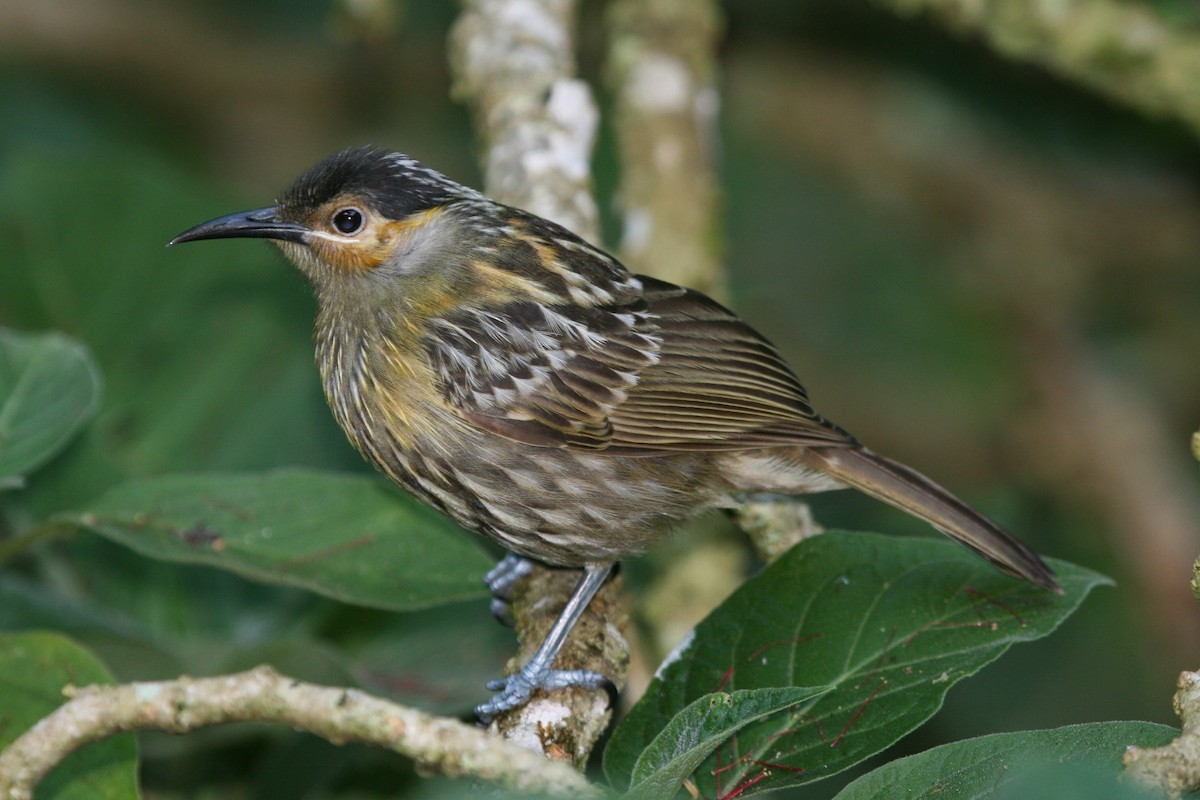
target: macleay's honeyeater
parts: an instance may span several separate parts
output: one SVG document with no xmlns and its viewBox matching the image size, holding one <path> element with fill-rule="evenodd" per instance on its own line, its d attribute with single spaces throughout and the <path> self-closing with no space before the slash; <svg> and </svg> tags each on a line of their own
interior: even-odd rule
<svg viewBox="0 0 1200 800">
<path fill-rule="evenodd" d="M 571 627 L 618 560 L 644 551 L 680 521 L 755 493 L 794 495 L 851 486 L 924 520 L 1011 574 L 1057 591 L 1054 575 L 1038 556 L 1010 534 L 916 471 L 876 454 L 813 409 L 802 386 L 772 345 L 738 317 L 699 292 L 628 272 L 616 259 L 551 221 L 489 199 L 402 154 L 358 147 L 329 157 L 301 176 L 274 206 L 217 218 L 180 234 L 173 242 L 232 237 L 270 238 L 311 281 L 317 295 L 316 357 L 330 408 L 354 445 L 381 472 L 468 529 L 481 532 L 523 558 L 585 570 L 581 582 L 545 642 L 519 673 L 493 685 L 500 692 L 477 710 L 483 720 L 525 703 L 535 688 L 605 684 L 595 673 L 551 669 L 554 659 Z M 521 560 L 510 556 L 488 578 L 499 594 L 521 573 Z"/>
</svg>

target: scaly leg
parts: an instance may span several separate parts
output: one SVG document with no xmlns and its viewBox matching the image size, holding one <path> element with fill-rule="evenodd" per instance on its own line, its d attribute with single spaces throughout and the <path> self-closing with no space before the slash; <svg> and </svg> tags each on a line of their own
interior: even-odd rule
<svg viewBox="0 0 1200 800">
<path fill-rule="evenodd" d="M 551 667 L 568 635 L 596 593 L 612 572 L 614 564 L 608 563 L 585 565 L 583 575 L 560 614 L 533 656 L 516 674 L 489 683 L 488 688 L 499 693 L 492 699 L 476 708 L 476 717 L 483 724 L 487 724 L 499 714 L 514 709 L 528 702 L 533 691 L 540 688 L 553 689 L 576 687 L 607 690 L 611 702 L 615 700 L 616 688 L 609 678 L 590 670 L 556 670 Z"/>
</svg>

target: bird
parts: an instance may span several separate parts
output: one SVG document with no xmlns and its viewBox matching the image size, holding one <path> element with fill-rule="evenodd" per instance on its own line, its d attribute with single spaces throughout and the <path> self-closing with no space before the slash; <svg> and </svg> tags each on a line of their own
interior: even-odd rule
<svg viewBox="0 0 1200 800">
<path fill-rule="evenodd" d="M 510 551 L 485 580 L 501 599 L 534 562 L 581 570 L 581 578 L 559 617 L 532 657 L 512 676 L 487 684 L 496 693 L 475 711 L 482 723 L 527 703 L 537 690 L 581 686 L 614 690 L 606 677 L 590 671 L 554 669 L 553 662 L 575 622 L 620 561 L 645 551 L 686 519 L 711 509 L 735 507 L 747 495 L 796 495 L 852 487 L 925 521 L 1008 573 L 1051 591 L 1061 591 L 1053 572 L 1033 550 L 923 474 L 875 452 L 814 409 L 804 388 L 775 347 L 740 317 L 700 292 L 629 271 L 618 259 L 550 220 L 491 199 L 401 153 L 375 147 L 355 147 L 333 154 L 306 171 L 270 206 L 223 216 L 187 229 L 168 243 L 239 237 L 269 239 L 310 282 L 316 296 L 315 357 L 329 407 L 350 441 L 375 468 L 419 499 Z"/>
</svg>

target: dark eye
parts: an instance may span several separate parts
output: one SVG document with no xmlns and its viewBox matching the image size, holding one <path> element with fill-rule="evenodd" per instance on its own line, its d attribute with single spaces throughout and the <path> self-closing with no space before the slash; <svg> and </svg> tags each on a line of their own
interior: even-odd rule
<svg viewBox="0 0 1200 800">
<path fill-rule="evenodd" d="M 332 219 L 333 225 L 337 231 L 344 235 L 351 235 L 358 232 L 363 227 L 364 219 L 362 212 L 355 208 L 346 208 L 335 213 Z"/>
</svg>

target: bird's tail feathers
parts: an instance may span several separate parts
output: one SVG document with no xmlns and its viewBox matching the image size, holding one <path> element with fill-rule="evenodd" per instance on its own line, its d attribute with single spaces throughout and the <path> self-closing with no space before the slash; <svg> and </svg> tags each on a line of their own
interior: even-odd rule
<svg viewBox="0 0 1200 800">
<path fill-rule="evenodd" d="M 1001 527 L 973 509 L 950 492 L 915 470 L 863 448 L 810 448 L 805 454 L 810 466 L 835 477 L 840 481 L 919 518 L 981 555 L 1004 572 L 1027 579 L 1051 591 L 1062 592 L 1053 572 L 1037 554 Z"/>
</svg>

